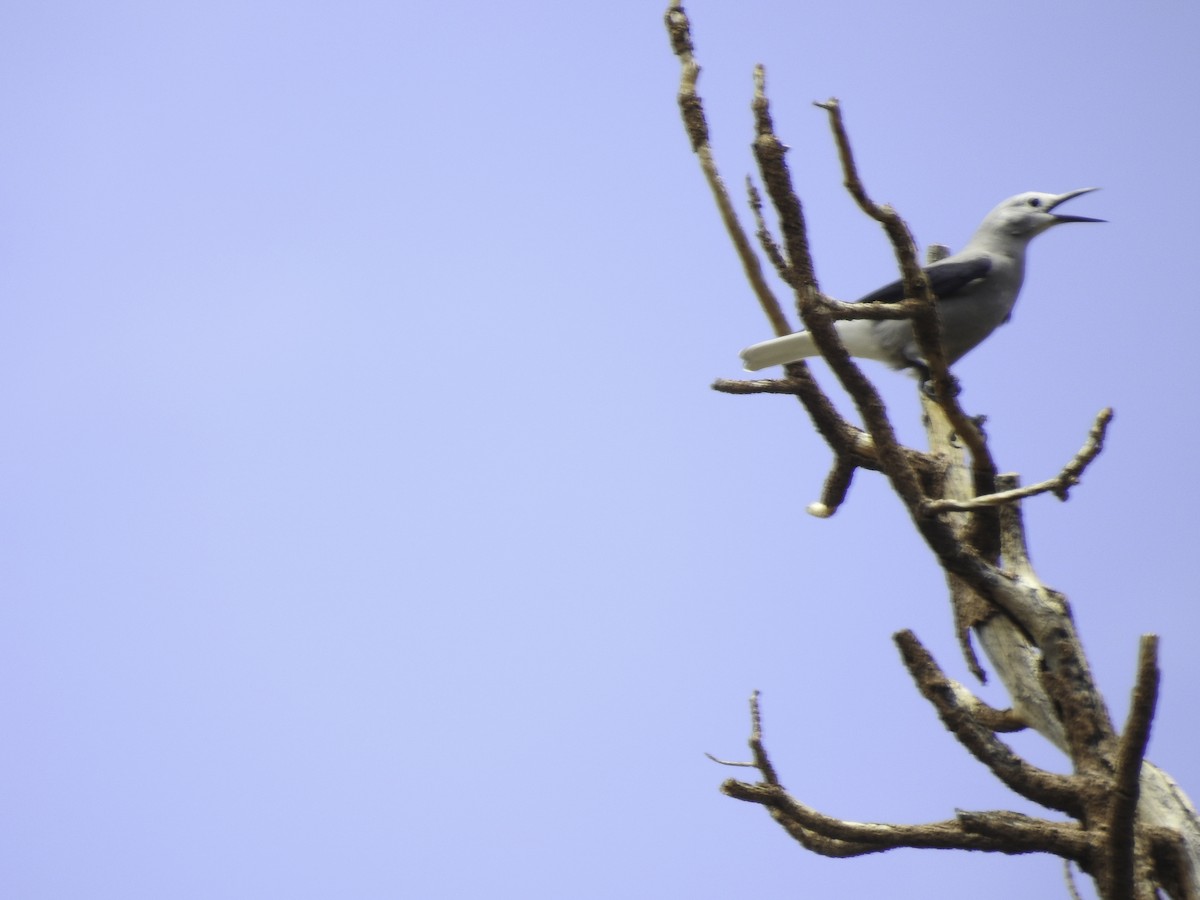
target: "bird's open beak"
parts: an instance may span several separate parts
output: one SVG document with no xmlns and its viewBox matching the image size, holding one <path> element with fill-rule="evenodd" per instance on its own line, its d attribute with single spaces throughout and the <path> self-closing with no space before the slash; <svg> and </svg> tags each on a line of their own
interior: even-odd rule
<svg viewBox="0 0 1200 900">
<path fill-rule="evenodd" d="M 1051 211 L 1066 201 L 1083 194 L 1098 190 L 1098 188 L 1084 188 L 1068 192 L 1057 196 L 1047 207 L 1047 211 Z M 1053 214 L 1059 223 L 1072 222 L 1105 222 L 1106 220 L 1088 217 L 1058 214 Z"/>
</svg>

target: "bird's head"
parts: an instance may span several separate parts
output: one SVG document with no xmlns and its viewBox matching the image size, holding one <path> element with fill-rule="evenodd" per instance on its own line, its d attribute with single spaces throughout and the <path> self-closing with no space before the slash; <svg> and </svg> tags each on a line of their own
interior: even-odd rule
<svg viewBox="0 0 1200 900">
<path fill-rule="evenodd" d="M 1104 220 L 1087 217 L 1061 214 L 1053 212 L 1059 205 L 1072 198 L 1098 189 L 1084 188 L 1060 194 L 1033 192 L 1022 193 L 1003 201 L 989 213 L 980 226 L 978 237 L 992 236 L 1007 240 L 1015 239 L 1025 242 L 1056 225 L 1071 222 L 1103 222 Z"/>
</svg>

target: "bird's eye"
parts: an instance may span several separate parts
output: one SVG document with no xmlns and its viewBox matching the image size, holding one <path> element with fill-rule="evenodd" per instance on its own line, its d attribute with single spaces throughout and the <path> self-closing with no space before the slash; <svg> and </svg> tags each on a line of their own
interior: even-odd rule
<svg viewBox="0 0 1200 900">
<path fill-rule="evenodd" d="M 1036 208 L 1041 206 L 1041 202 L 1039 198 L 1034 197 L 1028 200 L 1029 205 Z"/>
</svg>

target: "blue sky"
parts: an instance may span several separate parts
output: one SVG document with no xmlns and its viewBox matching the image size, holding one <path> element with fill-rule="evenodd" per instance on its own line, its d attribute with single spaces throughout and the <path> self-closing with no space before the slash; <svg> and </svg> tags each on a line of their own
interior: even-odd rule
<svg viewBox="0 0 1200 900">
<path fill-rule="evenodd" d="M 769 743 L 788 787 L 827 813 L 864 821 L 928 821 L 964 808 L 1025 808 L 958 748 L 906 678 L 889 635 L 911 627 L 961 679 L 940 575 L 879 479 L 861 476 L 836 519 L 809 519 L 829 458 L 794 402 L 714 395 L 711 380 L 738 375 L 737 350 L 770 334 L 743 283 L 677 119 L 677 68 L 660 21 L 665 3 L 552 4 L 206 3 L 10 4 L 0 15 L 0 246 L 0 509 L 0 721 L 0 894 L 24 898 L 291 898 L 964 896 L 1061 891 L 1057 861 L 906 852 L 846 862 L 806 855 L 759 811 L 717 794 L 723 771 L 702 755 L 744 756 L 749 691 L 762 689 Z M 807 214 L 823 288 L 848 300 L 895 277 L 887 242 L 844 193 L 819 99 L 840 97 L 869 190 L 904 213 L 919 240 L 961 246 L 986 211 L 1014 192 L 1103 186 L 1070 209 L 1111 223 L 1063 228 L 1037 240 L 1015 319 L 957 366 L 970 412 L 986 413 L 998 462 L 1031 482 L 1059 471 L 1103 405 L 1117 409 L 1107 449 L 1066 505 L 1045 497 L 1026 505 L 1035 563 L 1045 581 L 1067 593 L 1115 715 L 1124 715 L 1140 633 L 1162 634 L 1163 691 L 1150 756 L 1200 795 L 1196 587 L 1191 558 L 1200 493 L 1191 474 L 1200 315 L 1186 267 L 1196 253 L 1200 9 L 1190 3 L 984 6 L 690 2 L 716 151 L 731 184 L 749 172 L 751 66 L 762 61 Z M 921 439 L 911 381 L 874 367 L 905 437 Z M 1013 742 L 1044 765 L 1063 764 L 1034 737 Z"/>
</svg>

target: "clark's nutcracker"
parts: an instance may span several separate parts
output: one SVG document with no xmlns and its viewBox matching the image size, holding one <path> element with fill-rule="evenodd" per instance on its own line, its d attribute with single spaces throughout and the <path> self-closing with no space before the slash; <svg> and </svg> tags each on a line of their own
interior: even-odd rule
<svg viewBox="0 0 1200 900">
<path fill-rule="evenodd" d="M 1097 189 L 1085 188 L 1057 195 L 1037 192 L 1023 193 L 1007 199 L 988 214 L 963 250 L 924 268 L 937 303 L 943 347 L 949 364 L 954 363 L 1009 319 L 1023 281 L 1026 247 L 1034 237 L 1060 223 L 1105 221 L 1086 217 L 1056 214 L 1052 211 L 1066 200 Z M 923 375 L 928 374 L 909 320 L 843 320 L 834 326 L 850 355 L 882 361 L 897 369 L 914 368 Z M 752 371 L 820 355 L 809 333 L 799 332 L 752 345 L 740 353 L 746 370 Z M 902 281 L 896 281 L 861 298 L 858 302 L 896 302 L 905 298 Z"/>
</svg>

